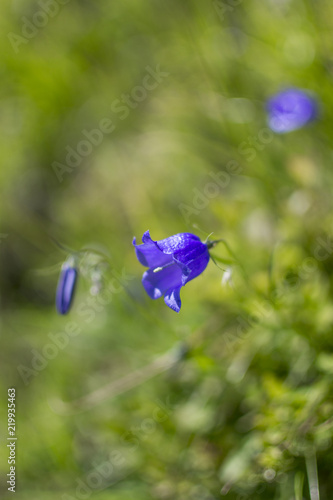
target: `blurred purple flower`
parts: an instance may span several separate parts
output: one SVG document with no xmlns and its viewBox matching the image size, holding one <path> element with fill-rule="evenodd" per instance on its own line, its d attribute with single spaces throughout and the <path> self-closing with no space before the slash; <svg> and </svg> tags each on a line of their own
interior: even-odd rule
<svg viewBox="0 0 333 500">
<path fill-rule="evenodd" d="M 205 244 L 197 236 L 190 233 L 180 233 L 159 241 L 153 241 L 150 236 L 149 231 L 146 231 L 142 238 L 143 244 L 137 245 L 135 237 L 132 244 L 135 246 L 136 256 L 141 264 L 149 268 L 143 275 L 142 282 L 145 289 L 150 298 L 157 299 L 163 296 L 166 305 L 178 313 L 181 307 L 180 290 L 182 286 L 202 273 L 208 264 L 210 257 L 208 250 L 212 245 L 212 242 Z"/>
<path fill-rule="evenodd" d="M 295 88 L 291 88 L 283 91 L 270 98 L 267 103 L 268 123 L 271 130 L 277 133 L 286 133 L 298 129 L 302 127 L 316 118 L 318 114 L 318 104 L 314 97 L 313 97 L 303 90 Z"/>
<path fill-rule="evenodd" d="M 62 267 L 57 287 L 56 296 L 56 309 L 59 314 L 64 315 L 69 311 L 71 305 L 75 290 L 78 275 L 78 271 L 73 265 L 66 261 Z"/>
</svg>

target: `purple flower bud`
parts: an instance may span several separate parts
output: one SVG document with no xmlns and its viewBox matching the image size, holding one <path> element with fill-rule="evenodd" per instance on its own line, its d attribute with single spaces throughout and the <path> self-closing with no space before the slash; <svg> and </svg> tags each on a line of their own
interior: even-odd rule
<svg viewBox="0 0 333 500">
<path fill-rule="evenodd" d="M 143 275 L 142 283 L 149 297 L 153 299 L 157 299 L 163 296 L 166 305 L 178 313 L 181 307 L 180 290 L 182 286 L 202 273 L 207 266 L 210 258 L 208 250 L 209 245 L 200 241 L 199 237 L 190 233 L 180 233 L 159 241 L 153 241 L 150 236 L 149 231 L 146 231 L 142 238 L 143 245 L 136 245 L 135 237 L 133 242 L 138 260 L 143 265 L 149 268 Z"/>
<path fill-rule="evenodd" d="M 312 121 L 318 116 L 318 105 L 316 100 L 304 90 L 294 88 L 290 88 L 279 93 L 269 99 L 267 103 L 268 123 L 271 130 L 277 133 L 286 133 L 300 128 Z"/>
<path fill-rule="evenodd" d="M 69 311 L 71 305 L 75 290 L 78 274 L 77 269 L 68 263 L 65 263 L 62 267 L 57 287 L 56 296 L 56 308 L 59 314 L 64 315 Z"/>
</svg>

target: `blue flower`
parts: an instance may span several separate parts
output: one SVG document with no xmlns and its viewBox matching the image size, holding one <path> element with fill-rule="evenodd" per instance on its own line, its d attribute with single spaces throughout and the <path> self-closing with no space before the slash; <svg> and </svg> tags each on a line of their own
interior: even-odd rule
<svg viewBox="0 0 333 500">
<path fill-rule="evenodd" d="M 268 122 L 270 129 L 277 133 L 286 133 L 298 129 L 302 127 L 316 118 L 318 114 L 318 106 L 316 100 L 305 91 L 295 88 L 291 88 L 278 93 L 267 101 Z"/>
<path fill-rule="evenodd" d="M 71 261 L 66 261 L 62 267 L 57 287 L 56 296 L 56 308 L 59 314 L 64 315 L 69 311 L 72 301 L 74 294 L 77 281 L 78 273 L 77 269 L 74 266 Z"/>
<path fill-rule="evenodd" d="M 190 233 L 180 233 L 159 241 L 153 241 L 150 236 L 149 231 L 146 231 L 142 238 L 143 244 L 137 245 L 135 237 L 132 244 L 135 246 L 136 256 L 141 264 L 149 268 L 143 275 L 142 282 L 145 289 L 150 298 L 157 299 L 163 296 L 166 305 L 178 313 L 181 307 L 180 290 L 185 284 L 199 275 L 204 271 L 208 264 L 210 257 L 208 250 L 212 245 L 213 241 L 207 244 L 202 242 L 197 236 Z"/>
</svg>

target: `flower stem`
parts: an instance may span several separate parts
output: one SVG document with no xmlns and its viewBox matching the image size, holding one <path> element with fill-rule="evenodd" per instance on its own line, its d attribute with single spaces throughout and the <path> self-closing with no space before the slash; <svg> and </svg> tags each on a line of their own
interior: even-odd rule
<svg viewBox="0 0 333 500">
<path fill-rule="evenodd" d="M 295 500 L 303 500 L 303 492 L 304 474 L 300 471 L 298 471 L 295 476 L 294 482 Z"/>
<path fill-rule="evenodd" d="M 317 464 L 316 455 L 315 451 L 305 456 L 306 466 L 309 486 L 310 498 L 312 500 L 320 500 L 319 489 L 318 479 Z"/>
<path fill-rule="evenodd" d="M 248 282 L 250 281 L 249 280 L 245 270 L 243 266 L 227 242 L 223 239 L 219 239 L 217 240 L 209 241 L 207 242 L 207 246 L 208 250 L 215 247 L 217 243 L 223 243 L 229 253 L 234 260 L 239 266 L 242 272 L 244 279 Z M 220 260 L 221 262 L 223 261 L 214 256 L 215 260 Z M 222 263 L 226 263 L 225 259 Z"/>
</svg>

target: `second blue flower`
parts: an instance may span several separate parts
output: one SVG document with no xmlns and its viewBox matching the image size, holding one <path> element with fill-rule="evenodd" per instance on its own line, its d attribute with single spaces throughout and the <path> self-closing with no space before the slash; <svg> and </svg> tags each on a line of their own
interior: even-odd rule
<svg viewBox="0 0 333 500">
<path fill-rule="evenodd" d="M 291 88 L 283 91 L 270 98 L 267 103 L 268 121 L 269 126 L 275 133 L 287 133 L 300 128 L 307 124 L 316 118 L 318 114 L 318 106 L 315 99 L 305 91 L 297 88 Z"/>
</svg>

